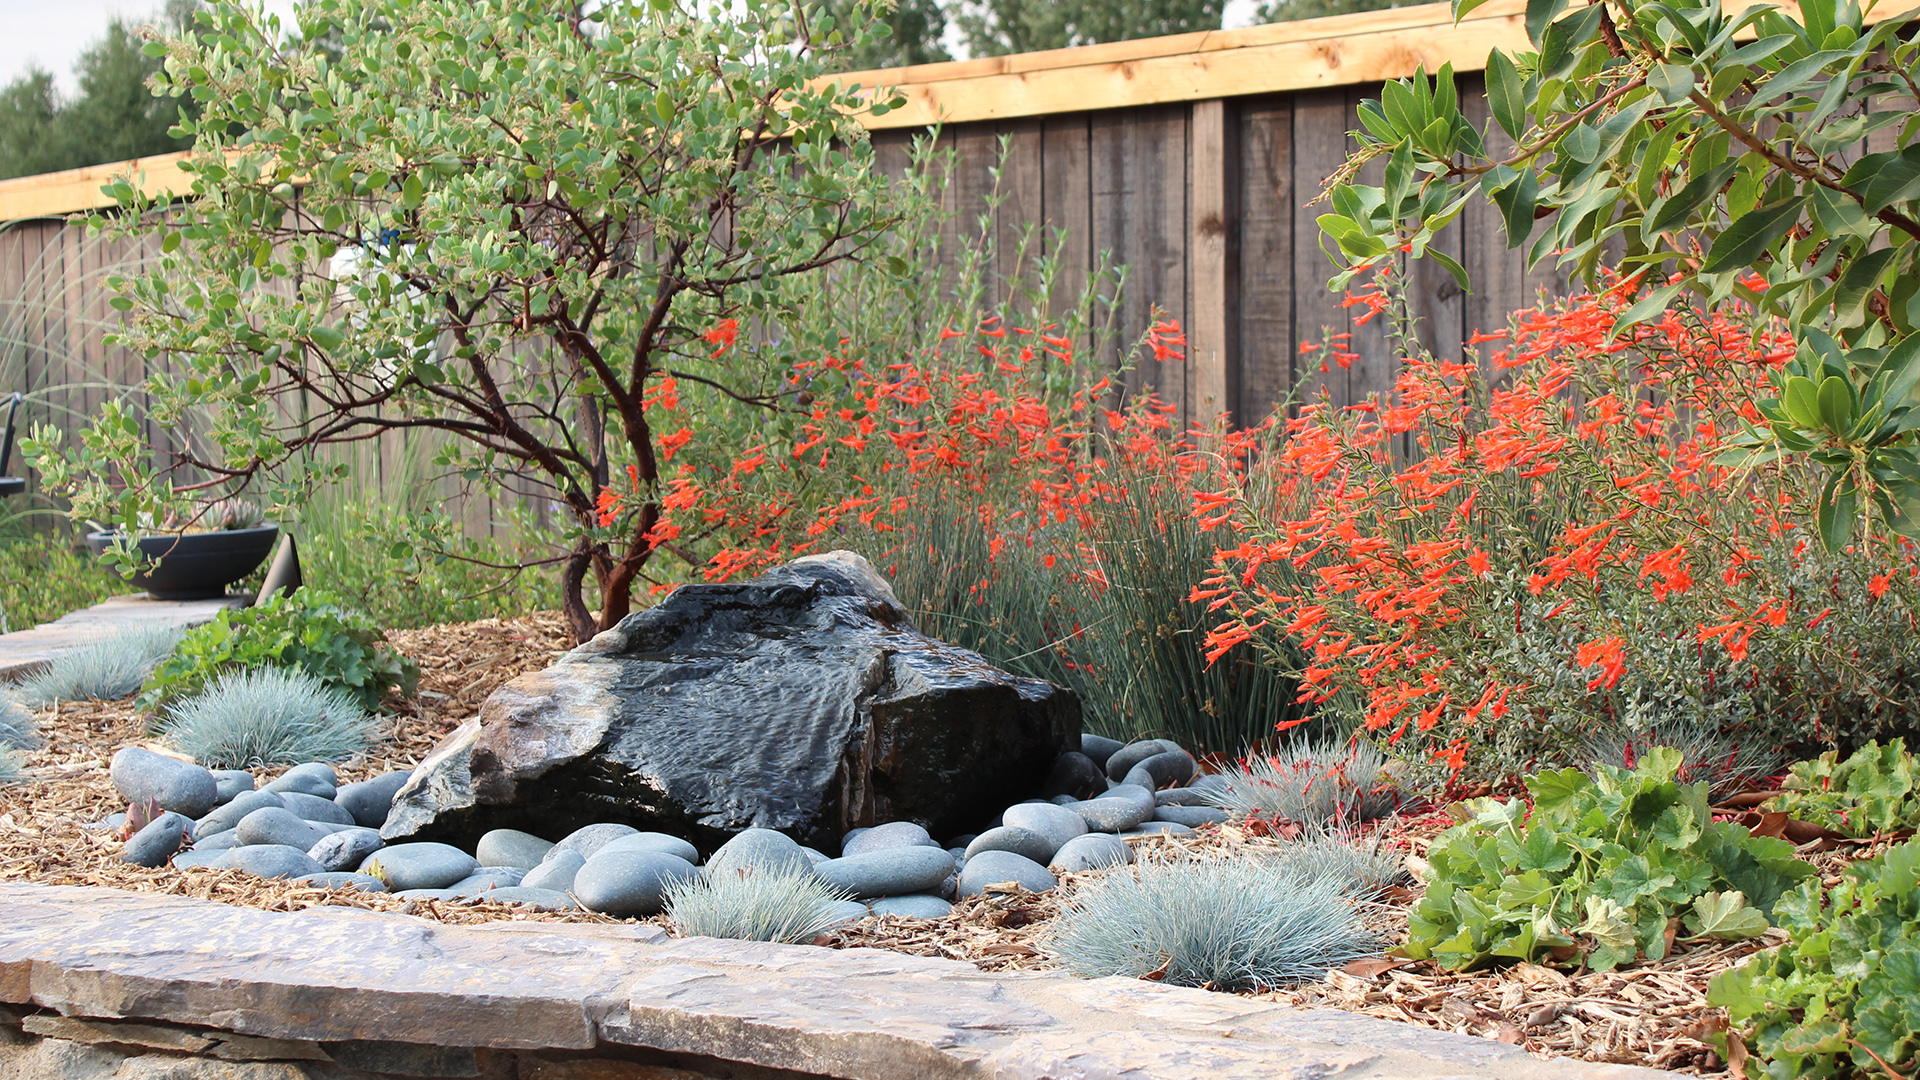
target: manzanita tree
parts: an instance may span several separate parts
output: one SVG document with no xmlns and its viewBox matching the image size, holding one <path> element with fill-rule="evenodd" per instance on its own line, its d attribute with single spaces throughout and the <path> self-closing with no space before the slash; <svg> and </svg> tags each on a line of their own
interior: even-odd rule
<svg viewBox="0 0 1920 1080">
<path fill-rule="evenodd" d="M 1797 21 L 1786 11 L 1756 4 L 1732 15 L 1716 0 L 1529 0 L 1525 25 L 1537 51 L 1489 55 L 1486 74 L 1490 113 L 1513 147 L 1500 151 L 1462 115 L 1450 71 L 1385 85 L 1381 98 L 1362 105 L 1361 148 L 1331 189 L 1335 212 L 1320 221 L 1349 265 L 1334 287 L 1394 251 L 1436 258 L 1466 285 L 1466 271 L 1429 244 L 1469 199 L 1488 195 L 1502 211 L 1510 246 L 1524 246 L 1530 264 L 1554 256 L 1591 274 L 1608 250 L 1619 252 L 1642 290 L 1618 323 L 1621 331 L 1656 316 L 1685 291 L 1710 303 L 1736 297 L 1786 321 L 1800 346 L 1746 432 L 1730 442 L 1731 462 L 1756 464 L 1784 454 L 1808 454 L 1825 469 L 1818 524 L 1828 547 L 1839 548 L 1862 519 L 1920 536 L 1920 335 L 1920 148 L 1909 144 L 1920 127 L 1920 44 L 1901 33 L 1902 19 L 1875 22 L 1852 0 L 1803 0 Z M 1384 180 L 1378 187 L 1350 183 L 1362 164 L 1384 157 Z M 1457 18 L 1485 0 L 1453 0 Z"/>
<path fill-rule="evenodd" d="M 625 616 L 635 581 L 660 542 L 660 437 L 649 417 L 671 380 L 706 385 L 747 404 L 775 405 L 783 352 L 730 347 L 753 327 L 775 340 L 791 307 L 782 283 L 862 253 L 893 214 L 850 113 L 869 106 L 839 87 L 814 85 L 823 52 L 858 38 L 818 12 L 770 0 L 743 0 L 708 12 L 674 0 L 613 0 L 590 8 L 563 0 L 316 0 L 299 8 L 297 34 L 231 0 L 204 11 L 196 36 L 148 46 L 166 61 L 159 91 L 193 98 L 201 112 L 181 125 L 196 139 L 187 201 L 157 215 L 128 181 L 109 189 L 124 210 L 92 225 L 127 235 L 158 230 L 163 254 L 153 272 L 114 283 L 128 323 L 116 340 L 156 361 L 144 388 L 147 416 L 161 430 L 194 430 L 154 453 L 131 406 L 108 405 L 73 448 L 43 432 L 29 447 L 49 481 L 71 492 L 77 515 L 115 521 L 130 534 L 189 496 L 251 487 L 290 500 L 316 447 L 426 429 L 449 436 L 439 462 L 489 491 L 510 477 L 560 508 L 572 535 L 562 562 L 566 616 L 580 638 Z M 595 499 L 617 472 L 636 493 L 635 513 L 603 526 Z M 587 573 L 597 585 L 597 613 L 588 609 Z"/>
</svg>

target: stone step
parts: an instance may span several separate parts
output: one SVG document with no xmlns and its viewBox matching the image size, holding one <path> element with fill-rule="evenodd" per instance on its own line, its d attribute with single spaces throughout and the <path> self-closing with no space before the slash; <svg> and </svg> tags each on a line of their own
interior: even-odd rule
<svg viewBox="0 0 1920 1080">
<path fill-rule="evenodd" d="M 667 937 L 655 926 L 507 921 L 470 928 L 341 906 L 278 913 L 170 895 L 0 882 L 0 1015 L 12 1007 L 29 1033 L 81 1043 L 114 1042 L 193 1053 L 189 1040 L 220 1044 L 225 1030 L 273 1048 L 286 1079 L 339 1075 L 306 1071 L 320 1060 L 382 1076 L 480 1076 L 474 1061 L 513 1058 L 541 1077 L 774 1075 L 884 1080 L 1269 1080 L 1335 1076 L 1389 1080 L 1650 1080 L 1675 1074 L 1628 1066 L 1536 1059 L 1516 1046 L 1332 1010 L 1302 1010 L 1267 1001 L 1120 978 L 1085 980 L 1044 973 L 987 973 L 963 962 L 887 952 Z M 598 1063 L 631 1059 L 637 1053 L 717 1066 L 655 1072 Z M 463 1058 L 468 1067 L 430 1071 L 405 1059 L 423 1054 Z M 579 1058 L 577 1072 L 529 1064 L 555 1052 Z"/>
<path fill-rule="evenodd" d="M 0 635 L 0 679 L 18 680 L 46 666 L 58 655 L 132 625 L 191 627 L 211 621 L 220 610 L 247 607 L 252 598 L 237 594 L 213 599 L 186 601 L 162 601 L 141 593 L 115 597 L 33 628 Z"/>
</svg>

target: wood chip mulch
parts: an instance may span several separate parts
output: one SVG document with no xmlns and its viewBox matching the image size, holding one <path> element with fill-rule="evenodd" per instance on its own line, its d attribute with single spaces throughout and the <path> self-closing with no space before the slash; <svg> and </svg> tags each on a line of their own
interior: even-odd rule
<svg viewBox="0 0 1920 1080">
<path fill-rule="evenodd" d="M 1313 984 L 1258 996 L 1304 1007 L 1329 1007 L 1512 1043 L 1538 1056 L 1645 1065 L 1699 1075 L 1726 1076 L 1726 1067 L 1703 1038 L 1724 1015 L 1704 1002 L 1710 976 L 1785 938 L 1775 930 L 1759 940 L 1691 947 L 1663 960 L 1605 973 L 1571 973 L 1530 963 L 1486 972 L 1445 973 L 1424 962 L 1360 961 Z M 349 890 L 326 890 L 261 879 L 237 871 L 144 869 L 119 862 L 120 839 L 94 824 L 125 808 L 108 780 L 107 761 L 123 745 L 153 745 L 129 702 L 64 702 L 41 716 L 45 744 L 28 753 L 28 782 L 0 788 L 0 878 L 165 893 L 273 910 L 335 905 L 402 912 L 454 925 L 515 920 L 610 923 L 623 921 L 583 912 L 545 913 L 507 904 L 407 901 Z M 515 675 L 544 667 L 568 646 L 564 624 L 556 613 L 392 633 L 393 644 L 423 667 L 420 697 L 399 707 L 389 736 L 371 753 L 337 769 L 349 781 L 417 764 L 440 738 L 471 717 L 494 688 Z M 1052 966 L 1044 947 L 1048 926 L 1080 885 L 1097 874 L 1064 874 L 1061 888 L 1039 895 L 1011 886 L 961 901 L 943 920 L 874 917 L 824 935 L 816 944 L 839 948 L 868 947 L 967 961 L 986 971 L 1038 971 Z M 1133 841 L 1142 858 L 1255 853 L 1282 842 L 1260 829 L 1208 825 L 1190 837 L 1156 837 Z M 1415 857 L 1451 822 L 1440 812 L 1391 818 L 1376 838 L 1386 850 Z M 1367 920 L 1390 942 L 1404 937 L 1408 908 L 1420 893 L 1417 884 L 1365 909 Z M 1850 861 L 1873 852 L 1853 849 L 1810 855 L 1832 884 Z M 649 921 L 671 929 L 664 916 Z"/>
<path fill-rule="evenodd" d="M 292 910 L 324 904 L 401 911 L 457 925 L 517 919 L 617 922 L 591 913 L 542 913 L 514 905 L 403 901 L 348 889 L 320 889 L 257 878 L 236 870 L 141 868 L 118 861 L 121 840 L 109 829 L 88 826 L 127 808 L 111 785 L 107 765 L 118 748 L 137 745 L 164 752 L 149 736 L 131 701 L 62 703 L 41 715 L 42 746 L 27 752 L 28 782 L 0 787 L 0 879 L 30 880 L 47 884 L 86 885 L 179 895 L 274 910 Z M 393 646 L 422 666 L 419 698 L 399 705 L 386 738 L 367 755 L 335 767 L 344 782 L 416 765 L 439 739 L 475 713 L 491 690 L 516 675 L 546 667 L 570 642 L 558 613 L 537 613 L 528 617 L 390 632 Z M 254 770 L 263 781 L 280 771 Z"/>
</svg>

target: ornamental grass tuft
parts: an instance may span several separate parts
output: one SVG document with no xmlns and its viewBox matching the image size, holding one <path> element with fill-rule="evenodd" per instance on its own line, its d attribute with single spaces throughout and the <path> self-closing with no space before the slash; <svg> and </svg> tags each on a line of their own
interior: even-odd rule
<svg viewBox="0 0 1920 1080">
<path fill-rule="evenodd" d="M 1764 744 L 1758 737 L 1742 737 L 1695 719 L 1672 719 L 1639 732 L 1621 729 L 1596 735 L 1585 744 L 1576 764 L 1590 774 L 1600 765 L 1632 770 L 1655 747 L 1668 747 L 1680 754 L 1681 763 L 1676 779 L 1682 783 L 1706 781 L 1715 800 L 1746 790 L 1782 770 L 1784 757 L 1778 746 Z"/>
<path fill-rule="evenodd" d="M 1394 809 L 1399 793 L 1384 775 L 1387 759 L 1375 746 L 1359 739 L 1347 744 L 1302 741 L 1285 745 L 1271 755 L 1254 755 L 1224 774 L 1226 785 L 1208 791 L 1212 804 L 1237 816 L 1256 815 L 1318 829 L 1379 818 Z"/>
<path fill-rule="evenodd" d="M 41 741 L 38 719 L 13 687 L 0 684 L 0 750 L 11 748 L 27 748 L 39 745 Z"/>
<path fill-rule="evenodd" d="M 683 935 L 785 943 L 806 943 L 837 922 L 831 906 L 850 897 L 819 880 L 810 870 L 773 871 L 752 867 L 717 875 L 705 874 L 671 885 L 665 899 L 666 912 Z"/>
<path fill-rule="evenodd" d="M 1279 860 L 1215 858 L 1141 864 L 1113 872 L 1070 898 L 1046 941 L 1047 951 L 1067 972 L 1087 978 L 1156 976 L 1165 983 L 1231 992 L 1257 992 L 1322 978 L 1328 970 L 1380 952 L 1380 940 L 1364 926 L 1347 898 L 1346 881 L 1308 877 Z"/>
<path fill-rule="evenodd" d="M 25 756 L 18 750 L 6 749 L 0 751 L 0 787 L 21 781 L 25 778 Z"/>
<path fill-rule="evenodd" d="M 168 709 L 157 730 L 163 740 L 203 765 L 218 768 L 243 768 L 342 760 L 368 749 L 376 734 L 376 724 L 350 693 L 297 669 L 268 667 L 234 671 L 220 677 L 212 688 Z"/>
<path fill-rule="evenodd" d="M 183 630 L 171 627 L 133 626 L 59 655 L 46 668 L 22 681 L 19 697 L 28 705 L 50 705 L 57 700 L 117 700 L 133 695 L 158 663 L 171 653 L 183 635 Z"/>
<path fill-rule="evenodd" d="M 1357 899 L 1372 899 L 1408 878 L 1402 860 L 1382 848 L 1377 838 L 1367 840 L 1335 826 L 1325 831 L 1312 832 L 1279 848 L 1273 857 L 1285 871 L 1305 879 L 1338 883 L 1345 895 Z"/>
</svg>

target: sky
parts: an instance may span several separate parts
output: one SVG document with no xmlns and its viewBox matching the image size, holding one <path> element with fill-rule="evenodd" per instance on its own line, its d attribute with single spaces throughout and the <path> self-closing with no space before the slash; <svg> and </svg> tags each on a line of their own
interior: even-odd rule
<svg viewBox="0 0 1920 1080">
<path fill-rule="evenodd" d="M 62 93 L 74 92 L 73 66 L 80 53 L 102 35 L 111 18 L 117 15 L 137 22 L 149 20 L 160 6 L 160 0 L 0 0 L 0 85 L 12 82 L 35 64 L 53 74 Z M 1258 0 L 1228 0 L 1224 25 L 1237 26 L 1250 22 Z M 295 0 L 267 0 L 267 10 L 287 18 L 293 9 Z"/>
<path fill-rule="evenodd" d="M 0 73 L 0 85 L 11 82 L 36 65 L 52 73 L 61 92 L 74 92 L 73 66 L 82 51 L 102 36 L 110 20 L 117 15 L 135 22 L 149 21 L 164 0 L 0 0 Z M 292 0 L 268 0 L 267 9 L 286 17 L 293 9 Z"/>
</svg>

